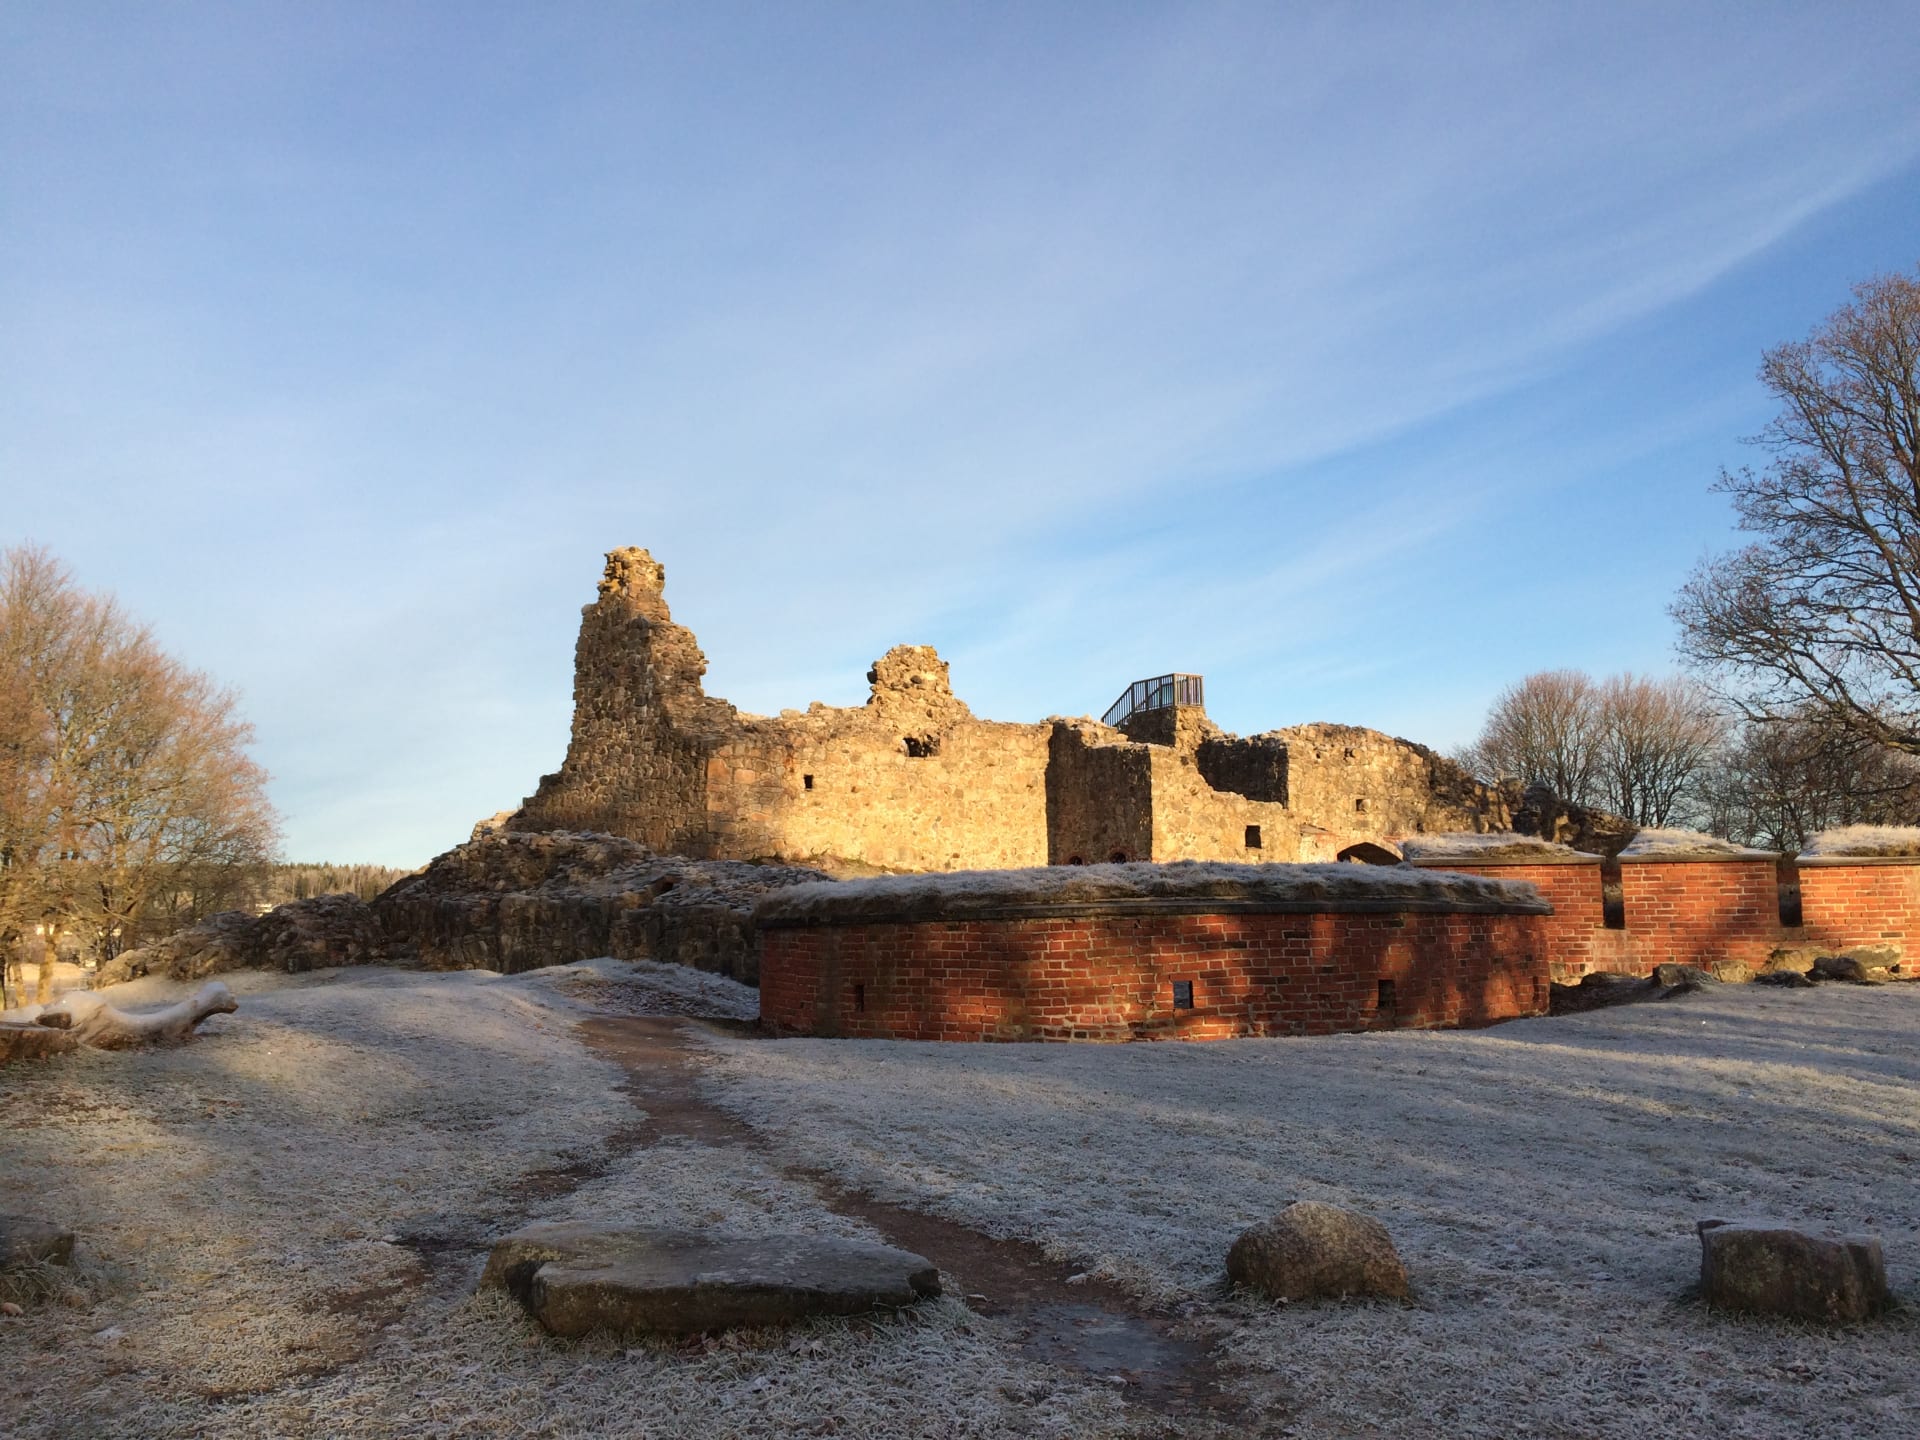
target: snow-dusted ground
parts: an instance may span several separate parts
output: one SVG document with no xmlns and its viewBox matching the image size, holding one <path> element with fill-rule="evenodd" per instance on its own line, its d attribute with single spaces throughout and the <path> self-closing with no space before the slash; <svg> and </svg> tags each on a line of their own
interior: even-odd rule
<svg viewBox="0 0 1920 1440">
<path fill-rule="evenodd" d="M 1396 1236 L 1418 1292 L 1416 1304 L 1274 1307 L 1235 1301 L 1229 1351 L 1256 1410 L 1299 1408 L 1298 1435 L 1654 1437 L 1658 1435 L 1912 1437 L 1920 1430 L 1920 986 L 1783 991 L 1731 985 L 1685 999 L 1463 1032 L 1402 1032 L 1310 1039 L 1098 1047 L 717 1040 L 711 1094 L 786 1152 L 887 1198 L 1045 1245 L 1059 1256 L 1160 1298 L 1206 1296 L 1221 1277 L 1226 1248 L 1240 1229 L 1298 1198 L 1352 1205 L 1380 1217 Z M 1747 1215 L 1869 1230 L 1883 1236 L 1902 1312 L 1866 1328 L 1836 1332 L 1710 1314 L 1686 1295 L 1698 1267 L 1697 1218 Z"/>
<path fill-rule="evenodd" d="M 368 970 L 226 977 L 242 1001 L 189 1048 L 145 1054 L 86 1054 L 0 1071 L 0 1209 L 61 1216 L 83 1233 L 79 1294 L 0 1323 L 0 1432 L 23 1437 L 405 1437 L 1206 1435 L 1195 1423 L 1124 1411 L 1117 1392 L 1024 1360 L 1001 1327 L 947 1298 L 907 1318 L 685 1347 L 553 1342 L 499 1297 L 471 1295 L 487 1237 L 528 1220 L 607 1216 L 753 1232 L 795 1227 L 863 1234 L 782 1169 L 791 1160 L 994 1233 L 1028 1236 L 1151 1297 L 1195 1301 L 1227 1331 L 1228 1383 L 1250 1402 L 1236 1432 L 1274 1436 L 1911 1437 L 1920 1407 L 1920 987 L 1721 988 L 1685 999 L 1471 1031 L 1109 1048 L 711 1039 L 710 1091 L 763 1132 L 770 1154 L 676 1140 L 632 1150 L 608 1142 L 636 1119 L 615 1068 L 584 1050 L 571 1023 L 587 1011 L 748 1013 L 753 994 L 715 976 L 607 961 L 514 977 Z M 1708 1314 L 1685 1295 L 1697 1263 L 1696 1217 L 1741 1213 L 1858 1226 L 1883 1235 L 1902 1311 L 1871 1326 L 1837 1332 Z M 1415 1304 L 1278 1307 L 1215 1295 L 1226 1246 L 1240 1228 L 1296 1198 L 1323 1198 L 1374 1212 L 1395 1232 L 1419 1292 Z M 112 992 L 118 1004 L 159 1003 L 185 987 L 145 980 Z"/>
<path fill-rule="evenodd" d="M 59 1218 L 82 1234 L 72 1294 L 0 1322 L 0 1432 L 11 1440 L 378 1435 L 413 1437 L 998 1436 L 1128 1433 L 1112 1389 L 1026 1363 L 997 1329 L 949 1298 L 880 1325 L 833 1324 L 699 1348 L 544 1339 L 510 1301 L 471 1294 L 489 1237 L 530 1220 L 602 1216 L 748 1232 L 797 1227 L 877 1238 L 750 1154 L 678 1140 L 632 1151 L 607 1142 L 637 1120 L 616 1068 L 585 1051 L 572 1025 L 586 1011 L 751 1013 L 752 990 L 676 967 L 604 961 L 512 977 L 343 969 L 294 978 L 242 971 L 224 977 L 241 997 L 240 1013 L 211 1020 L 193 1046 L 147 1053 L 88 1053 L 0 1070 L 0 1210 Z M 147 979 L 106 992 L 122 1007 L 162 1003 L 189 987 Z M 591 1176 L 567 1194 L 574 1177 L 540 1175 L 570 1165 Z"/>
</svg>

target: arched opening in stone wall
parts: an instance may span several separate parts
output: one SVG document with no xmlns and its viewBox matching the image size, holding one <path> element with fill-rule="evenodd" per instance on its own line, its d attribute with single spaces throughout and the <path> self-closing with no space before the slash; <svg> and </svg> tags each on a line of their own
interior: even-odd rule
<svg viewBox="0 0 1920 1440">
<path fill-rule="evenodd" d="M 1115 850 L 1110 857 L 1110 863 L 1127 863 L 1128 857 L 1124 850 Z"/>
<path fill-rule="evenodd" d="M 1340 862 L 1376 865 L 1399 865 L 1403 858 L 1387 847 L 1369 842 L 1360 842 L 1340 850 L 1335 859 Z"/>
<path fill-rule="evenodd" d="M 912 758 L 928 758 L 938 754 L 940 741 L 937 735 L 910 736 L 904 737 L 904 744 L 907 755 Z"/>
<path fill-rule="evenodd" d="M 1073 866 L 1085 865 L 1084 857 L 1076 854 L 1068 857 L 1066 864 Z"/>
</svg>

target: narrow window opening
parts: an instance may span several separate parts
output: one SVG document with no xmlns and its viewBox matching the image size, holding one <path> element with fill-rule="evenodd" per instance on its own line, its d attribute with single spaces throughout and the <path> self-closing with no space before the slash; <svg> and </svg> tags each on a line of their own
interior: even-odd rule
<svg viewBox="0 0 1920 1440">
<path fill-rule="evenodd" d="M 811 774 L 803 774 L 803 788 L 808 791 L 814 790 L 814 776 Z"/>
<path fill-rule="evenodd" d="M 1804 925 L 1801 883 L 1796 859 L 1792 854 L 1784 854 L 1777 860 L 1776 877 L 1779 922 L 1784 927 L 1798 928 Z"/>
<path fill-rule="evenodd" d="M 863 983 L 856 982 L 853 986 L 853 1007 L 856 1012 L 864 1012 L 866 1008 L 865 1001 L 865 988 Z"/>
<path fill-rule="evenodd" d="M 1261 825 L 1254 824 L 1245 826 L 1244 848 L 1253 849 L 1259 849 L 1263 848 Z"/>
<path fill-rule="evenodd" d="M 1397 1000 L 1394 981 L 1390 979 L 1380 979 L 1377 986 L 1377 1010 L 1384 1013 L 1391 1013 L 1397 1011 Z"/>
<path fill-rule="evenodd" d="M 1173 1000 L 1173 1009 L 1194 1009 L 1194 982 L 1190 980 L 1177 980 L 1172 982 Z"/>
<path fill-rule="evenodd" d="M 1603 927 L 1607 929 L 1626 930 L 1626 915 L 1620 863 L 1615 857 L 1603 861 L 1601 868 L 1601 892 Z"/>
<path fill-rule="evenodd" d="M 1355 811 L 1358 813 L 1365 813 L 1368 809 L 1368 801 L 1364 798 L 1357 798 L 1355 801 Z"/>
</svg>

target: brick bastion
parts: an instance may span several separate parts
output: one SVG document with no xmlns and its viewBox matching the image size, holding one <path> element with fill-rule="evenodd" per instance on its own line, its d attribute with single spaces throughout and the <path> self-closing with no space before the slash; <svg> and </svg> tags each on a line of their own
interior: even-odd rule
<svg viewBox="0 0 1920 1440">
<path fill-rule="evenodd" d="M 1553 981 L 1568 983 L 1596 970 L 1644 976 L 1663 963 L 1683 963 L 1709 969 L 1763 970 L 1778 951 L 1807 948 L 1887 947 L 1906 955 L 1909 936 L 1920 940 L 1920 855 L 1806 854 L 1794 858 L 1683 832 L 1647 832 L 1653 839 L 1637 842 L 1610 859 L 1530 837 L 1511 835 L 1447 835 L 1412 838 L 1404 846 L 1407 863 L 1432 873 L 1455 873 L 1526 882 L 1553 908 L 1543 925 Z"/>
<path fill-rule="evenodd" d="M 1350 864 L 1260 865 L 1184 862 L 913 875 L 791 887 L 761 901 L 754 913 L 761 941 L 761 1021 L 772 1034 L 957 1041 L 1201 1039 L 1484 1024 L 1548 1011 L 1550 905 L 1531 884 L 1501 878 Z"/>
</svg>

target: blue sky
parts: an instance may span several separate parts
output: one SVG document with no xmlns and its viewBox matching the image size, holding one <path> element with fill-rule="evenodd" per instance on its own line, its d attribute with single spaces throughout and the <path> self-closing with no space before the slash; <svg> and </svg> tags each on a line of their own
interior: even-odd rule
<svg viewBox="0 0 1920 1440">
<path fill-rule="evenodd" d="M 169 648 L 241 690 L 295 857 L 418 864 L 530 790 L 565 752 L 573 634 L 607 548 L 642 543 L 667 565 L 670 601 L 710 656 L 709 689 L 752 711 L 863 699 L 865 666 L 894 642 L 936 643 L 976 712 L 1005 720 L 1100 711 L 1132 678 L 1176 668 L 1206 672 L 1214 718 L 1243 733 L 1319 718 L 1372 725 L 1446 748 L 1470 738 L 1496 690 L 1536 668 L 1671 669 L 1670 597 L 1695 561 L 1735 539 L 1712 479 L 1770 414 L 1754 373 L 1765 346 L 1802 335 L 1866 276 L 1920 262 L 1920 31 L 1910 5 L 269 5 L 12 4 L 0 4 L 0 545 L 36 539 L 152 623 Z"/>
</svg>

